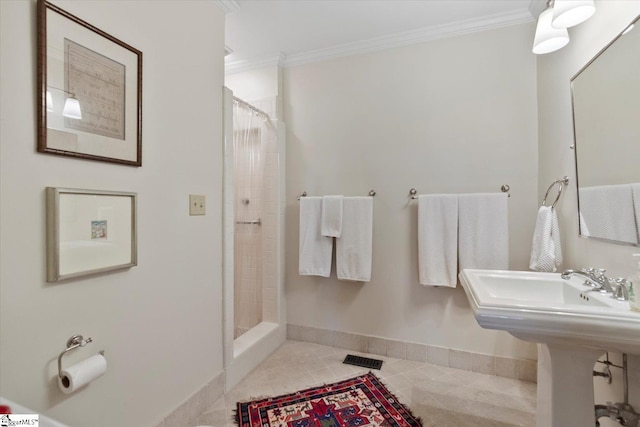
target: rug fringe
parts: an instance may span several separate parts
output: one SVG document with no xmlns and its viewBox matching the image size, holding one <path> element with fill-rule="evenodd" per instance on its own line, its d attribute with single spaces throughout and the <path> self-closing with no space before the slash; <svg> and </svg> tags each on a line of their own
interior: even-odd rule
<svg viewBox="0 0 640 427">
<path fill-rule="evenodd" d="M 373 375 L 376 379 L 389 393 L 394 399 L 404 407 L 411 417 L 417 421 L 420 427 L 424 427 L 424 421 L 423 423 L 422 417 L 416 416 L 408 405 L 400 401 L 395 394 L 390 391 L 388 386 L 379 378 L 371 371 L 366 375 Z"/>
</svg>

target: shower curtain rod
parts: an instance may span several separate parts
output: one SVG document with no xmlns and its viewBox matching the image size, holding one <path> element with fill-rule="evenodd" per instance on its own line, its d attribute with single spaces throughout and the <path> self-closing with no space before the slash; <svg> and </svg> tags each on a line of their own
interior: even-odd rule
<svg viewBox="0 0 640 427">
<path fill-rule="evenodd" d="M 265 117 L 270 120 L 271 119 L 269 115 L 265 112 L 255 107 L 249 103 L 235 96 L 233 96 L 233 100 L 238 103 L 245 106 L 255 112 Z"/>
</svg>

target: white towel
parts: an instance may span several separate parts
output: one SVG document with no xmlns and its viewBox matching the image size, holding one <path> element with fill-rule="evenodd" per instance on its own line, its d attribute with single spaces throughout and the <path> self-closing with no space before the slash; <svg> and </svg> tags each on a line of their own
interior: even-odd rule
<svg viewBox="0 0 640 427">
<path fill-rule="evenodd" d="M 418 195 L 418 242 L 419 264 L 419 280 L 422 285 L 456 287 L 457 281 L 458 218 L 458 195 Z"/>
<path fill-rule="evenodd" d="M 638 242 L 640 242 L 640 183 L 632 183 L 631 185 L 632 189 L 632 193 L 634 209 L 636 224 L 636 229 L 638 237 Z"/>
<path fill-rule="evenodd" d="M 464 194 L 459 196 L 459 240 L 458 244 L 459 270 L 470 268 L 487 269 L 508 269 L 509 263 L 508 251 L 509 247 L 508 234 L 508 202 L 506 193 L 479 193 L 475 194 Z"/>
<path fill-rule="evenodd" d="M 329 278 L 331 270 L 331 259 L 333 244 L 333 238 L 321 236 L 320 229 L 321 209 L 322 201 L 322 197 L 300 197 L 300 204 L 299 253 L 299 275 L 315 275 Z"/>
<path fill-rule="evenodd" d="M 532 245 L 529 268 L 535 271 L 548 272 L 555 272 L 562 262 L 562 255 L 557 214 L 555 209 L 549 206 L 541 206 L 538 212 L 537 219 L 532 241 Z"/>
<path fill-rule="evenodd" d="M 371 278 L 372 262 L 373 203 L 373 197 L 345 197 L 343 201 L 343 225 L 341 237 L 336 239 L 336 263 L 338 279 L 368 282 Z"/>
<path fill-rule="evenodd" d="M 586 236 L 637 244 L 638 240 L 638 233 L 636 225 L 634 210 L 634 202 L 632 194 L 632 186 L 628 184 L 614 185 L 587 187 L 579 188 L 579 200 L 581 227 L 581 234 Z"/>
<path fill-rule="evenodd" d="M 335 196 L 323 196 L 322 201 L 321 228 L 321 232 L 322 236 L 333 237 L 340 237 L 342 232 L 343 202 L 343 196 L 337 195 Z"/>
</svg>

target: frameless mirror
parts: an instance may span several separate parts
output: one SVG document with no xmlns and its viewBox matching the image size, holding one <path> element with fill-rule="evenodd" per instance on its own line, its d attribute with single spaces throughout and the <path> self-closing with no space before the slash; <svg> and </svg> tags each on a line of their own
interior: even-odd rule
<svg viewBox="0 0 640 427">
<path fill-rule="evenodd" d="M 581 237 L 593 238 L 620 244 L 640 246 L 640 15 L 602 50 L 571 79 L 574 127 L 576 169 L 578 190 L 579 233 Z"/>
</svg>

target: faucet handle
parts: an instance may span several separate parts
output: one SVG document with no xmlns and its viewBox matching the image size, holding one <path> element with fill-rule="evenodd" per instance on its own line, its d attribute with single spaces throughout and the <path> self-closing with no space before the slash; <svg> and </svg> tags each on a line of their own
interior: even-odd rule
<svg viewBox="0 0 640 427">
<path fill-rule="evenodd" d="M 585 272 L 589 274 L 593 277 L 596 278 L 602 276 L 606 271 L 606 269 L 596 268 L 589 267 L 589 268 L 584 269 L 584 273 Z"/>
<path fill-rule="evenodd" d="M 630 283 L 627 279 L 623 278 L 616 278 L 615 281 L 616 287 L 612 296 L 612 298 L 616 299 L 620 301 L 629 301 L 629 289 Z"/>
<path fill-rule="evenodd" d="M 571 278 L 571 275 L 575 273 L 575 270 L 569 269 L 565 270 L 561 273 L 561 278 L 567 280 Z"/>
</svg>

